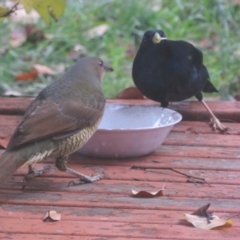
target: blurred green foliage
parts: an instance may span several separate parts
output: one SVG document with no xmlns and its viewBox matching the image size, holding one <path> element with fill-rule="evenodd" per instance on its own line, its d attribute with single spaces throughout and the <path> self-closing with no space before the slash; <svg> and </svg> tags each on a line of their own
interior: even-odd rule
<svg viewBox="0 0 240 240">
<path fill-rule="evenodd" d="M 140 44 L 144 31 L 151 29 L 163 29 L 169 39 L 175 40 L 179 39 L 191 42 L 203 51 L 205 64 L 209 71 L 212 83 L 220 90 L 222 98 L 227 98 L 240 92 L 240 13 L 240 4 L 234 4 L 229 0 L 156 0 L 101 0 L 95 1 L 69 0 L 64 13 L 57 23 L 52 21 L 49 26 L 41 19 L 36 23 L 37 27 L 43 31 L 46 36 L 52 36 L 36 43 L 25 42 L 22 46 L 16 48 L 10 47 L 7 53 L 0 57 L 0 84 L 4 88 L 22 89 L 26 94 L 35 94 L 56 77 L 40 75 L 38 79 L 30 83 L 16 83 L 13 78 L 19 73 L 31 69 L 32 63 L 37 63 L 51 67 L 62 63 L 68 68 L 74 61 L 68 57 L 73 48 L 79 43 L 88 50 L 83 55 L 90 56 L 97 55 L 112 65 L 114 72 L 106 75 L 104 81 L 104 90 L 106 97 L 113 97 L 124 88 L 134 85 L 131 78 L 131 70 L 134 54 Z M 0 46 L 8 46 L 10 33 L 20 27 L 23 23 L 16 23 L 9 20 L 0 24 Z M 109 26 L 108 30 L 101 36 L 91 37 L 88 30 L 103 24 Z"/>
</svg>

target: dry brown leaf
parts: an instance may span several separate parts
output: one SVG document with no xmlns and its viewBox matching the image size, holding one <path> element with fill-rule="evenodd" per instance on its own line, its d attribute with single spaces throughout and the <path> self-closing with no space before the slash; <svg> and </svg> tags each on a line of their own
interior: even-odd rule
<svg viewBox="0 0 240 240">
<path fill-rule="evenodd" d="M 105 24 L 100 24 L 102 25 L 99 25 L 91 29 L 87 32 L 87 36 L 90 38 L 100 37 L 100 36 L 104 35 L 107 30 L 109 29 L 109 25 Z"/>
<path fill-rule="evenodd" d="M 118 99 L 144 99 L 144 97 L 142 93 L 135 87 L 130 87 L 128 88 L 127 88 L 120 92 L 116 97 Z"/>
<path fill-rule="evenodd" d="M 16 77 L 15 75 L 15 80 L 28 81 L 35 79 L 38 75 L 38 74 L 37 70 L 33 69 L 33 70 L 29 72 L 25 72 L 17 75 Z"/>
<path fill-rule="evenodd" d="M 165 186 L 162 187 L 162 188 L 157 191 L 149 191 L 143 190 L 137 191 L 132 189 L 132 193 L 134 197 L 141 197 L 139 198 L 143 197 L 142 198 L 146 197 L 150 197 L 163 196 L 163 191 L 165 190 Z"/>
<path fill-rule="evenodd" d="M 222 226 L 228 225 L 232 225 L 232 223 L 233 223 L 231 219 L 221 219 L 217 216 L 212 213 L 208 213 L 207 211 L 208 207 L 209 209 L 210 203 L 206 205 L 205 205 L 198 209 L 194 212 L 190 214 L 184 213 L 185 218 L 186 216 L 187 221 L 191 223 L 197 228 L 205 229 L 210 230 L 210 229 Z"/>
<path fill-rule="evenodd" d="M 58 213 L 54 210 L 49 210 L 45 215 L 43 219 L 44 222 L 59 221 L 61 220 L 61 213 Z"/>
<path fill-rule="evenodd" d="M 80 51 L 81 53 L 85 53 L 86 55 L 87 51 L 86 47 L 80 44 L 76 44 L 73 49 L 75 51 Z"/>
<path fill-rule="evenodd" d="M 56 74 L 56 72 L 50 68 L 44 65 L 36 64 L 33 65 L 33 66 L 35 70 L 39 73 L 45 74 L 48 75 L 52 75 Z"/>
</svg>

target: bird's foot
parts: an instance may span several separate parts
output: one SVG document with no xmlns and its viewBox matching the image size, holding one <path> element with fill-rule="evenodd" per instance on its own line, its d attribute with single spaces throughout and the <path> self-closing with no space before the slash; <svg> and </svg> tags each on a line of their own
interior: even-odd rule
<svg viewBox="0 0 240 240">
<path fill-rule="evenodd" d="M 67 172 L 75 176 L 80 177 L 80 179 L 78 180 L 73 180 L 68 183 L 68 186 L 74 186 L 87 183 L 92 183 L 99 180 L 103 178 L 103 173 L 93 176 L 88 176 L 78 172 L 74 171 L 73 169 L 67 168 Z"/>
<path fill-rule="evenodd" d="M 229 129 L 229 128 L 224 126 L 219 120 L 218 118 L 211 118 L 210 124 L 212 128 L 214 131 L 217 130 L 221 132 L 222 133 L 224 133 L 228 131 Z"/>
<path fill-rule="evenodd" d="M 49 165 L 47 165 L 40 169 L 36 170 L 33 169 L 31 165 L 30 164 L 29 169 L 27 176 L 26 174 L 22 181 L 23 183 L 28 181 L 34 178 L 42 175 L 51 170 L 51 166 Z M 24 190 L 26 186 L 27 185 L 23 185 L 22 188 L 22 190 Z"/>
</svg>

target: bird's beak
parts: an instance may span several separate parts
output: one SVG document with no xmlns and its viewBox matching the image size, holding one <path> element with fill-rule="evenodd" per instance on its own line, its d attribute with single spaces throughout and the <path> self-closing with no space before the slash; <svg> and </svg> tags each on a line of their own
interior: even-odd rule
<svg viewBox="0 0 240 240">
<path fill-rule="evenodd" d="M 108 72 L 114 71 L 112 70 L 114 69 L 110 66 L 106 64 L 103 65 L 105 66 L 103 66 L 105 71 Z"/>
<path fill-rule="evenodd" d="M 152 39 L 153 43 L 157 44 L 161 42 L 161 40 L 164 40 L 168 38 L 166 37 L 161 37 L 159 33 L 157 32 L 156 32 L 153 37 Z"/>
</svg>

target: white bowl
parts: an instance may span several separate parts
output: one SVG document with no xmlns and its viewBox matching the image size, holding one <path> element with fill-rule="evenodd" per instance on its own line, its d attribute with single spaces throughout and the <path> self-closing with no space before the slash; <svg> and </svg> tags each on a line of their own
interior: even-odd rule
<svg viewBox="0 0 240 240">
<path fill-rule="evenodd" d="M 177 123 L 181 121 L 182 117 L 180 114 L 175 111 L 157 106 L 131 105 L 127 105 L 123 104 L 119 105 L 113 104 L 106 104 L 105 110 L 103 118 L 98 129 L 90 139 L 79 151 L 82 155 L 94 157 L 107 158 L 120 158 L 135 157 L 149 154 L 158 148 L 169 133 L 173 126 Z"/>
</svg>

